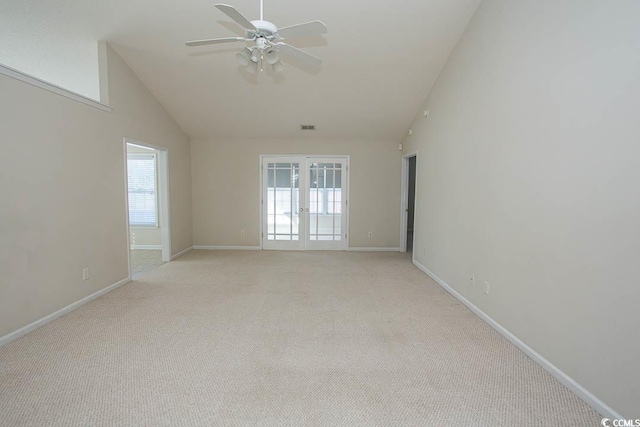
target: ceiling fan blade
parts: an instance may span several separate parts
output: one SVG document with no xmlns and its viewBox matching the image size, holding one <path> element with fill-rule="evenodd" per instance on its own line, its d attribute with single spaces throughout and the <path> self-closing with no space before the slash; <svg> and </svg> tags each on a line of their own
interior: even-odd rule
<svg viewBox="0 0 640 427">
<path fill-rule="evenodd" d="M 301 50 L 287 44 L 281 42 L 276 44 L 278 47 L 279 52 L 283 53 L 284 55 L 288 55 L 307 65 L 316 67 L 321 66 L 322 60 Z"/>
<path fill-rule="evenodd" d="M 232 6 L 224 4 L 215 4 L 215 6 L 238 24 L 245 29 L 254 31 L 258 29 L 243 15 Z"/>
<path fill-rule="evenodd" d="M 197 46 L 216 44 L 234 42 L 242 41 L 246 41 L 247 39 L 240 37 L 231 37 L 229 38 L 225 38 L 209 39 L 192 41 L 186 42 L 186 45 L 192 47 Z"/>
<path fill-rule="evenodd" d="M 293 38 L 319 35 L 327 33 L 327 28 L 325 24 L 320 21 L 312 21 L 310 22 L 304 23 L 286 27 L 278 29 L 278 35 L 284 39 L 288 39 Z"/>
</svg>

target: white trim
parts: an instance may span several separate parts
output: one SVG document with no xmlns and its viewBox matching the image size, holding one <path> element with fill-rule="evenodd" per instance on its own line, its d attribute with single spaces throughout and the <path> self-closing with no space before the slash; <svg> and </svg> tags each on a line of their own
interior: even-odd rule
<svg viewBox="0 0 640 427">
<path fill-rule="evenodd" d="M 180 257 L 193 250 L 195 248 L 192 246 L 189 247 L 171 256 L 171 260 L 174 260 Z"/>
<path fill-rule="evenodd" d="M 254 251 L 261 250 L 260 246 L 219 246 L 199 245 L 194 245 L 192 249 L 201 250 L 243 250 Z"/>
<path fill-rule="evenodd" d="M 136 147 L 150 150 L 163 151 L 169 150 L 165 147 L 152 144 L 151 144 L 130 138 L 125 137 L 124 139 L 126 144 L 128 144 Z"/>
<path fill-rule="evenodd" d="M 85 96 L 61 87 L 25 73 L 7 66 L 0 64 L 0 73 L 7 76 L 32 85 L 51 92 L 76 101 L 107 112 L 112 112 L 113 108 Z"/>
<path fill-rule="evenodd" d="M 258 213 L 259 211 L 259 249 L 263 251 L 264 245 L 264 231 L 263 227 L 264 219 L 263 217 L 264 213 L 263 208 L 264 210 L 263 178 L 264 173 L 263 166 L 263 158 L 265 155 L 260 154 L 259 157 L 259 195 L 258 200 L 259 208 Z"/>
<path fill-rule="evenodd" d="M 346 250 L 356 252 L 396 252 L 400 251 L 400 247 L 350 247 Z"/>
<path fill-rule="evenodd" d="M 132 244 L 131 249 L 136 250 L 136 249 L 147 250 L 160 250 L 162 249 L 162 245 L 133 245 Z"/>
<path fill-rule="evenodd" d="M 403 156 L 401 160 L 401 190 L 400 213 L 400 234 L 399 247 L 401 252 L 406 252 L 406 247 L 407 243 L 406 239 L 407 233 L 407 218 L 408 214 L 406 210 L 407 209 L 408 189 L 408 158 Z"/>
<path fill-rule="evenodd" d="M 349 249 L 351 236 L 350 227 L 350 221 L 351 217 L 350 213 L 351 209 L 351 159 L 350 154 L 345 156 L 347 160 L 346 171 L 346 198 L 344 215 L 345 217 L 344 221 L 345 227 L 341 232 L 346 233 L 345 243 L 344 249 L 347 250 Z"/>
<path fill-rule="evenodd" d="M 171 231 L 170 208 L 169 167 L 169 151 L 166 149 L 157 149 L 158 157 L 158 177 L 160 202 L 159 207 L 159 218 L 161 226 L 160 230 L 162 250 L 162 261 L 167 262 L 171 261 Z"/>
<path fill-rule="evenodd" d="M 623 416 L 618 413 L 549 361 L 542 356 L 472 303 L 427 268 L 414 259 L 412 259 L 413 264 L 439 284 L 443 288 L 462 303 L 474 313 L 527 355 L 535 362 L 600 414 L 611 419 L 623 419 Z"/>
<path fill-rule="evenodd" d="M 132 278 L 131 252 L 131 227 L 129 219 L 128 186 L 128 156 L 127 143 L 125 138 L 123 146 L 124 162 L 124 187 L 125 185 L 124 193 L 125 213 L 126 231 L 127 247 L 128 278 Z"/>
<path fill-rule="evenodd" d="M 131 281 L 130 276 L 113 284 L 75 302 L 57 311 L 0 338 L 0 347 L 27 334 L 32 331 L 45 325 L 63 316 L 85 304 Z"/>
</svg>

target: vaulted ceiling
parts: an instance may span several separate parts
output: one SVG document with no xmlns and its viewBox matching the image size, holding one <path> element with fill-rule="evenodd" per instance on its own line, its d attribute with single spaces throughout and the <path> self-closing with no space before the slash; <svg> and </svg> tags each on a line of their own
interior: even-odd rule
<svg viewBox="0 0 640 427">
<path fill-rule="evenodd" d="M 241 29 L 214 6 L 215 0 L 170 1 L 166 0 L 65 0 L 57 2 L 39 2 L 25 0 L 34 4 L 24 20 L 35 19 L 48 24 L 41 30 L 51 33 L 70 31 L 77 37 L 106 39 L 123 58 L 190 137 L 204 139 L 227 138 L 301 138 L 300 124 L 316 124 L 315 138 L 368 139 L 401 139 L 474 12 L 480 0 L 407 0 L 402 2 L 375 0 L 366 1 L 340 0 L 264 0 L 264 18 L 280 27 L 318 19 L 328 26 L 327 35 L 286 41 L 324 60 L 320 69 L 308 69 L 283 57 L 284 71 L 277 76 L 268 71 L 256 75 L 247 74 L 237 63 L 235 54 L 243 48 L 243 43 L 188 48 L 183 43 L 189 40 L 243 35 Z M 251 20 L 259 18 L 259 0 L 220 0 L 232 5 Z"/>
</svg>

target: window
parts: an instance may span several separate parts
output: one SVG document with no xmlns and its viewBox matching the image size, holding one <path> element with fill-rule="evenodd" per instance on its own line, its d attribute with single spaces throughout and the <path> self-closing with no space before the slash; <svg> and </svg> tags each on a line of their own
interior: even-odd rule
<svg viewBox="0 0 640 427">
<path fill-rule="evenodd" d="M 158 209 L 157 186 L 157 163 L 155 154 L 128 154 L 127 159 L 128 189 L 129 213 L 129 221 L 131 226 L 158 226 Z"/>
</svg>

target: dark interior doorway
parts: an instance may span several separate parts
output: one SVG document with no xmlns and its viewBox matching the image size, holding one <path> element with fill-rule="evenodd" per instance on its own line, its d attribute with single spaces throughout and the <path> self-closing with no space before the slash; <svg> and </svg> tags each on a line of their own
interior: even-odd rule
<svg viewBox="0 0 640 427">
<path fill-rule="evenodd" d="M 408 210 L 407 217 L 407 236 L 406 243 L 407 252 L 412 252 L 413 250 L 414 222 L 415 204 L 416 173 L 416 165 L 417 156 L 409 157 L 408 186 L 408 202 L 407 206 Z"/>
</svg>

